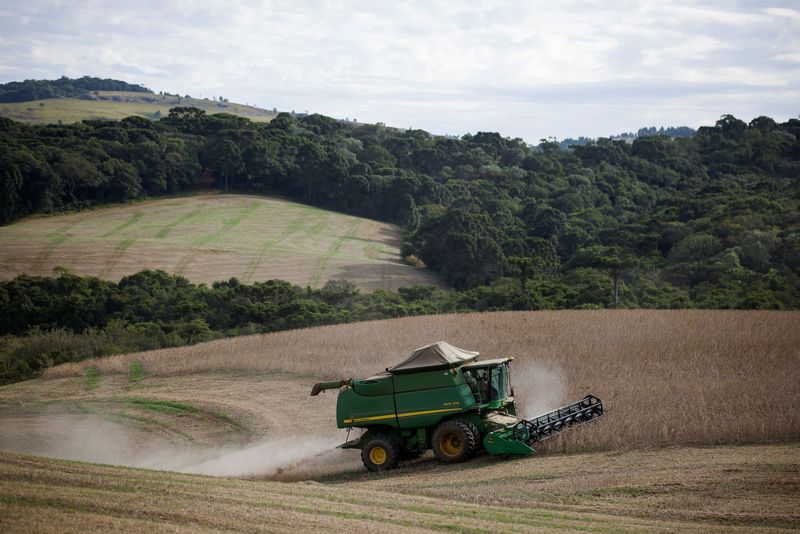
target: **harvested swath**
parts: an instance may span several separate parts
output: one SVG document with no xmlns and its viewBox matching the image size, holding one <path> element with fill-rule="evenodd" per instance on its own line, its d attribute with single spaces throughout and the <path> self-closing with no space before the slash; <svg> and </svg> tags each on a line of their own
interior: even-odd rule
<svg viewBox="0 0 800 534">
<path fill-rule="evenodd" d="M 677 444 L 765 443 L 800 439 L 800 416 L 795 406 L 800 396 L 800 312 L 725 311 L 618 311 L 508 312 L 418 317 L 350 324 L 227 339 L 184 348 L 153 351 L 65 365 L 48 370 L 45 377 L 78 376 L 91 366 L 103 373 L 126 373 L 130 360 L 142 361 L 148 374 L 161 376 L 218 371 L 252 372 L 283 371 L 320 379 L 370 375 L 404 358 L 411 349 L 435 340 L 446 340 L 458 346 L 481 351 L 485 357 L 515 356 L 514 383 L 528 416 L 591 393 L 605 400 L 606 418 L 586 429 L 579 429 L 549 443 L 549 449 L 608 450 Z"/>
<path fill-rule="evenodd" d="M 193 532 L 203 531 L 294 532 L 300 530 L 355 533 L 442 531 L 471 532 L 720 532 L 786 531 L 797 527 L 798 448 L 790 445 L 736 447 L 685 448 L 529 458 L 525 460 L 505 462 L 485 457 L 457 467 L 439 466 L 434 462 L 387 476 L 371 476 L 360 471 L 349 480 L 337 479 L 330 484 L 310 482 L 294 484 L 217 478 L 69 462 L 0 453 L 0 531 L 23 532 L 77 531 L 141 532 L 146 531 Z"/>
<path fill-rule="evenodd" d="M 63 267 L 77 274 L 116 280 L 144 269 L 158 269 L 183 276 L 196 283 L 210 283 L 235 277 L 246 283 L 276 279 L 285 280 L 301 286 L 321 287 L 330 279 L 346 279 L 366 290 L 390 290 L 413 285 L 442 285 L 429 271 L 402 264 L 400 254 L 401 231 L 395 225 L 316 208 L 280 199 L 248 195 L 200 194 L 110 206 L 74 213 L 28 218 L 0 228 L 0 279 L 9 279 L 20 274 L 51 275 L 55 267 Z"/>
</svg>

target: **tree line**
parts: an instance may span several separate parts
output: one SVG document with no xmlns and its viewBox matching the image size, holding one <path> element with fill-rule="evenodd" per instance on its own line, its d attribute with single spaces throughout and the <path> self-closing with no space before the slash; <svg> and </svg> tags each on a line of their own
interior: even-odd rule
<svg viewBox="0 0 800 534">
<path fill-rule="evenodd" d="M 0 103 L 8 103 L 23 102 L 62 97 L 77 97 L 95 91 L 119 91 L 152 93 L 150 89 L 137 84 L 130 84 L 124 81 L 85 76 L 81 78 L 73 79 L 64 76 L 54 80 L 27 80 L 20 82 L 11 82 L 0 85 Z"/>
<path fill-rule="evenodd" d="M 124 277 L 118 283 L 73 274 L 61 269 L 52 277 L 22 275 L 0 284 L 0 384 L 36 377 L 47 367 L 106 355 L 185 345 L 222 337 L 349 322 L 415 315 L 498 308 L 507 305 L 502 298 L 487 299 L 482 293 L 456 293 L 427 286 L 400 289 L 396 292 L 378 291 L 363 294 L 353 283 L 344 280 L 330 281 L 320 289 L 302 288 L 280 280 L 243 284 L 234 278 L 207 286 L 161 271 L 144 271 Z"/>
<path fill-rule="evenodd" d="M 301 117 L 283 113 L 265 125 L 227 114 L 208 115 L 194 108 L 176 108 L 158 122 L 132 116 L 121 121 L 87 121 L 72 125 L 28 125 L 0 118 L 0 221 L 7 222 L 32 213 L 46 213 L 207 188 L 280 195 L 317 206 L 401 224 L 406 230 L 402 254 L 416 256 L 460 290 L 517 280 L 534 301 L 545 297 L 532 291 L 529 278 L 556 294 L 569 294 L 577 286 L 612 287 L 606 292 L 599 291 L 595 306 L 640 306 L 797 308 L 800 299 L 800 119 L 780 123 L 763 116 L 746 123 L 730 115 L 688 137 L 645 136 L 630 143 L 605 139 L 564 150 L 546 139 L 537 146 L 485 132 L 454 138 L 437 137 L 420 130 L 398 130 L 379 125 L 355 125 L 315 114 Z"/>
<path fill-rule="evenodd" d="M 138 273 L 115 283 L 63 273 L 52 278 L 23 276 L 0 284 L 0 374 L 8 381 L 36 375 L 44 366 L 85 357 L 191 343 L 220 336 L 416 314 L 514 309 L 633 307 L 656 308 L 798 308 L 800 293 L 800 119 L 779 123 L 763 116 L 746 123 L 729 115 L 689 137 L 644 136 L 629 143 L 604 139 L 565 150 L 547 139 L 535 146 L 487 132 L 455 138 L 436 137 L 420 130 L 398 130 L 379 125 L 355 125 L 319 115 L 297 116 L 283 113 L 265 125 L 227 114 L 209 116 L 195 108 L 175 108 L 159 122 L 132 116 L 121 121 L 94 120 L 72 125 L 30 125 L 0 118 L 0 222 L 7 223 L 30 214 L 48 213 L 208 188 L 283 196 L 322 207 L 402 224 L 405 230 L 402 254 L 439 272 L 457 292 L 421 287 L 363 294 L 345 282 L 333 282 L 321 289 L 298 288 L 280 280 L 247 285 L 232 280 L 205 287 L 161 272 Z"/>
</svg>

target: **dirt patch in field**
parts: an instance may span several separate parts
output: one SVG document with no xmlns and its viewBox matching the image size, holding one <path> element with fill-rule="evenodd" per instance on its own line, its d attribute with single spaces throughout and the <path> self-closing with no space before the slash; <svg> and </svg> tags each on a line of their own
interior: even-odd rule
<svg viewBox="0 0 800 534">
<path fill-rule="evenodd" d="M 272 373 L 256 375 L 200 375 L 166 378 L 148 378 L 132 383 L 122 376 L 101 377 L 98 384 L 88 384 L 85 378 L 52 381 L 47 388 L 37 387 L 38 381 L 31 381 L 0 389 L 0 450 L 51 457 L 222 476 L 290 476 L 295 479 L 308 477 L 307 473 L 335 473 L 341 464 L 351 459 L 360 463 L 357 455 L 341 455 L 334 448 L 344 441 L 345 433 L 337 429 L 331 405 L 314 403 L 309 394 L 311 385 L 307 379 L 285 374 Z"/>
</svg>

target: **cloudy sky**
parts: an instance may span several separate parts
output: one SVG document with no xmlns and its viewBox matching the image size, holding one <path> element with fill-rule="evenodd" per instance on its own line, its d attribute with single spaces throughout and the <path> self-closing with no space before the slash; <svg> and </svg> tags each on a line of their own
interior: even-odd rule
<svg viewBox="0 0 800 534">
<path fill-rule="evenodd" d="M 783 120 L 800 115 L 800 4 L 797 0 L 680 2 L 676 1 L 632 2 L 510 1 L 332 1 L 314 0 L 230 2 L 154 0 L 132 2 L 11 0 L 0 3 L 0 81 L 88 75 L 117 78 L 159 90 L 206 97 L 219 96 L 264 107 L 311 112 L 451 134 L 493 130 L 534 143 L 543 137 L 603 136 L 650 126 L 713 124 L 724 113 L 748 120 L 760 114 Z"/>
</svg>

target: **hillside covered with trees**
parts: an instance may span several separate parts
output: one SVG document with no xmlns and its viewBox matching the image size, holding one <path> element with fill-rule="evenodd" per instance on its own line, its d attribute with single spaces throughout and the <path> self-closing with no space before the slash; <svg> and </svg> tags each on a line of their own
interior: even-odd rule
<svg viewBox="0 0 800 534">
<path fill-rule="evenodd" d="M 85 121 L 79 124 L 34 126 L 0 118 L 0 221 L 7 223 L 20 217 L 209 188 L 283 196 L 330 209 L 400 223 L 405 227 L 404 253 L 411 264 L 423 262 L 441 274 L 457 292 L 426 287 L 362 294 L 343 281 L 313 291 L 277 281 L 246 285 L 234 279 L 205 287 L 165 273 L 139 273 L 116 283 L 62 273 L 54 278 L 22 276 L 0 284 L 0 373 L 5 381 L 34 376 L 47 365 L 97 355 L 190 343 L 221 336 L 414 314 L 482 310 L 626 307 L 659 308 L 799 308 L 800 299 L 800 119 L 779 124 L 764 116 L 747 123 L 728 115 L 690 137 L 643 136 L 629 143 L 604 139 L 564 150 L 549 140 L 535 146 L 491 132 L 455 138 L 435 137 L 420 130 L 401 131 L 380 125 L 355 125 L 315 114 L 299 118 L 285 113 L 265 125 L 227 114 L 208 115 L 194 108 L 175 108 L 158 123 L 134 116 L 120 121 Z"/>
<path fill-rule="evenodd" d="M 797 308 L 800 297 L 800 119 L 780 124 L 764 116 L 747 123 L 728 115 L 690 138 L 642 137 L 631 143 L 605 140 L 564 150 L 548 140 L 535 147 L 490 132 L 454 138 L 435 137 L 421 130 L 401 131 L 378 125 L 353 125 L 316 114 L 300 118 L 283 113 L 267 125 L 224 114 L 209 116 L 193 108 L 176 108 L 158 123 L 133 117 L 120 121 L 89 121 L 75 125 L 32 126 L 0 119 L 0 221 L 8 222 L 22 216 L 214 187 L 226 190 L 280 195 L 327 208 L 403 224 L 407 231 L 404 253 L 421 259 L 458 289 L 501 284 L 510 278 L 524 290 L 525 307 L 623 306 Z"/>
<path fill-rule="evenodd" d="M 93 77 L 86 76 L 76 79 L 64 77 L 54 80 L 27 80 L 20 82 L 11 82 L 4 84 L 0 84 L 0 103 L 9 103 L 30 101 L 62 97 L 77 97 L 95 91 L 118 91 L 152 93 L 150 89 L 140 85 L 112 79 L 104 79 Z"/>
</svg>

